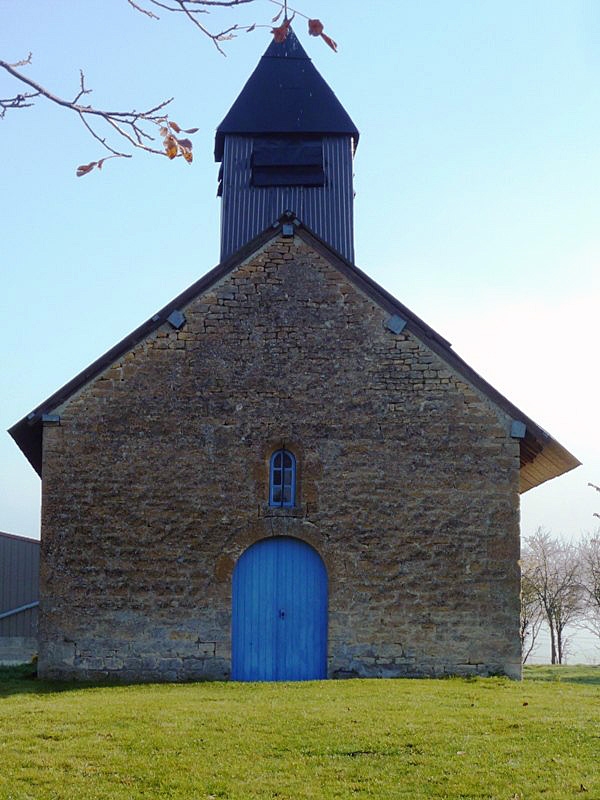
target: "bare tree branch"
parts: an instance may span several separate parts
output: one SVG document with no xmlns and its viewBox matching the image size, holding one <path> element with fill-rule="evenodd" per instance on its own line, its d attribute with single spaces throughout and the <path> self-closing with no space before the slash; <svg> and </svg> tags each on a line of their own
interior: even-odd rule
<svg viewBox="0 0 600 800">
<path fill-rule="evenodd" d="M 106 141 L 105 137 L 100 137 L 88 123 L 84 116 L 80 114 L 80 118 L 85 127 L 86 127 L 94 139 L 95 138 L 104 147 L 115 156 L 126 157 L 130 158 L 132 154 L 126 154 L 113 149 Z"/>
<path fill-rule="evenodd" d="M 4 117 L 7 110 L 10 109 L 17 109 L 30 107 L 34 105 L 34 103 L 28 101 L 40 96 L 40 93 L 20 93 L 10 98 L 0 98 L 0 119 Z"/>
<path fill-rule="evenodd" d="M 167 155 L 163 150 L 151 147 L 146 142 L 156 139 L 142 125 L 147 124 L 159 126 L 164 125 L 166 119 L 165 108 L 174 98 L 168 99 L 145 111 L 114 111 L 101 109 L 79 103 L 82 96 L 90 94 L 92 90 L 86 88 L 84 72 L 80 70 L 80 83 L 79 90 L 73 100 L 61 98 L 5 61 L 0 60 L 0 66 L 14 78 L 35 90 L 0 101 L 1 117 L 8 108 L 20 108 L 32 105 L 28 100 L 39 97 L 43 97 L 60 106 L 75 112 L 91 134 L 112 154 L 124 157 L 129 155 L 117 150 L 107 143 L 106 139 L 98 134 L 91 121 L 95 119 L 102 119 L 134 147 L 159 155 Z M 31 63 L 31 54 L 28 59 L 18 63 L 26 64 Z"/>
<path fill-rule="evenodd" d="M 206 7 L 234 8 L 256 2 L 256 0 L 171 0 L 177 5 L 174 7 L 169 5 L 165 2 L 161 2 L 161 0 L 145 0 L 145 2 L 168 11 L 181 12 L 187 9 L 192 13 L 203 13 L 208 14 Z M 148 12 L 140 8 L 131 0 L 126 0 L 130 5 L 138 10 L 148 13 Z"/>
<path fill-rule="evenodd" d="M 28 76 L 21 68 L 31 64 L 32 55 L 13 64 L 0 59 L 0 66 L 15 80 L 27 87 L 27 91 L 19 92 L 10 97 L 0 99 L 0 119 L 4 118 L 8 109 L 20 109 L 33 106 L 36 99 L 43 97 L 55 104 L 74 112 L 94 139 L 114 157 L 131 157 L 112 144 L 94 127 L 101 119 L 119 136 L 135 148 L 157 155 L 166 155 L 171 159 L 181 155 L 190 164 L 192 160 L 192 145 L 189 139 L 178 139 L 177 135 L 181 130 L 178 125 L 169 121 L 165 108 L 172 102 L 173 98 L 168 99 L 145 111 L 114 111 L 97 108 L 89 104 L 82 104 L 81 99 L 93 90 L 86 88 L 84 72 L 80 70 L 79 89 L 72 101 L 62 98 Z M 235 23 L 215 33 L 200 21 L 200 15 L 208 15 L 214 9 L 236 9 L 255 2 L 255 0 L 125 0 L 134 10 L 154 20 L 158 20 L 160 16 L 152 9 L 160 9 L 167 12 L 183 15 L 205 36 L 209 38 L 220 53 L 226 55 L 220 43 L 235 38 L 239 32 L 250 32 L 263 27 L 271 29 L 276 41 L 285 41 L 291 20 L 296 14 L 308 20 L 309 35 L 322 37 L 332 49 L 337 50 L 337 44 L 323 32 L 323 26 L 320 20 L 311 19 L 287 5 L 287 0 L 269 0 L 280 9 L 269 25 L 242 25 Z M 151 146 L 156 137 L 151 134 L 157 130 L 151 126 L 158 126 L 163 148 Z M 87 174 L 93 166 L 83 165 L 76 174 Z M 284 22 L 278 29 L 271 26 L 284 14 Z M 90 164 L 100 168 L 106 157 Z M 183 132 L 194 133 L 198 129 L 191 129 Z"/>
<path fill-rule="evenodd" d="M 29 93 L 21 93 L 9 98 L 0 98 L 0 119 L 4 117 L 7 110 L 11 108 L 21 108 L 30 107 L 35 104 L 27 101 L 34 99 L 41 94 L 38 92 L 31 92 Z M 27 57 L 17 62 L 8 65 L 11 69 L 15 70 L 20 67 L 25 66 L 31 63 L 32 53 L 30 51 Z"/>
<path fill-rule="evenodd" d="M 153 19 L 157 20 L 160 18 L 150 10 L 144 8 L 138 5 L 132 0 L 127 0 L 130 6 L 135 10 Z"/>
<path fill-rule="evenodd" d="M 86 89 L 84 83 L 84 73 L 80 68 L 80 91 L 72 101 L 74 104 L 78 102 L 81 97 L 86 94 L 90 94 L 92 90 Z"/>
<path fill-rule="evenodd" d="M 299 16 L 307 20 L 311 19 L 308 16 L 290 6 L 282 0 L 270 0 L 268 1 L 276 5 L 287 14 L 288 10 L 295 16 Z"/>
<path fill-rule="evenodd" d="M 222 55 L 227 55 L 220 45 L 220 42 L 235 38 L 235 32 L 249 32 L 258 27 L 267 27 L 254 24 L 242 26 L 235 24 L 216 33 L 211 32 L 206 26 L 200 23 L 197 15 L 210 13 L 207 7 L 234 8 L 255 2 L 255 0 L 174 0 L 170 3 L 159 0 L 145 0 L 145 3 L 169 12 L 182 13 L 206 36 L 212 41 L 216 48 Z M 136 10 L 158 21 L 159 16 L 151 10 L 132 0 L 127 0 L 130 6 Z"/>
</svg>

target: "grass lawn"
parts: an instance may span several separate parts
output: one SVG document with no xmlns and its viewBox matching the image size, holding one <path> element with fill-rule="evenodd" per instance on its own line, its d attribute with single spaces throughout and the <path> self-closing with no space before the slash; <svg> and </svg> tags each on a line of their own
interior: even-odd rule
<svg viewBox="0 0 600 800">
<path fill-rule="evenodd" d="M 562 668 L 530 667 L 522 684 L 503 679 L 378 680 L 269 684 L 208 683 L 105 687 L 63 686 L 26 678 L 26 670 L 0 669 L 0 799 L 5 800 L 96 800 L 146 798 L 159 799 L 252 798 L 410 798 L 414 800 L 437 798 L 480 798 L 506 800 L 542 798 L 600 798 L 600 667 Z"/>
</svg>

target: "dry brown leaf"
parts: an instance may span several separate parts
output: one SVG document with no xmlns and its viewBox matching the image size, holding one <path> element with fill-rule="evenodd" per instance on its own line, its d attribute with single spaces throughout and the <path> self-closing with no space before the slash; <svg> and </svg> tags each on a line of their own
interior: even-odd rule
<svg viewBox="0 0 600 800">
<path fill-rule="evenodd" d="M 81 165 L 77 167 L 76 173 L 77 177 L 80 177 L 91 172 L 97 164 L 96 160 L 86 165 Z"/>
<path fill-rule="evenodd" d="M 308 19 L 308 29 L 309 35 L 314 36 L 320 36 L 323 32 L 324 27 L 319 19 Z"/>
<path fill-rule="evenodd" d="M 271 30 L 274 36 L 274 41 L 278 43 L 282 43 L 286 40 L 289 30 L 291 19 L 286 19 L 282 25 Z"/>
<path fill-rule="evenodd" d="M 169 125 L 171 129 L 177 133 L 181 133 L 181 129 L 180 127 L 176 122 L 170 121 L 169 120 Z"/>
<path fill-rule="evenodd" d="M 169 159 L 174 159 L 177 155 L 178 151 L 178 147 L 177 140 L 171 134 L 165 138 L 163 143 L 165 148 L 165 152 Z"/>
<path fill-rule="evenodd" d="M 321 37 L 328 45 L 334 52 L 337 52 L 337 48 L 338 46 L 336 42 L 327 35 L 324 33 L 320 33 Z"/>
</svg>

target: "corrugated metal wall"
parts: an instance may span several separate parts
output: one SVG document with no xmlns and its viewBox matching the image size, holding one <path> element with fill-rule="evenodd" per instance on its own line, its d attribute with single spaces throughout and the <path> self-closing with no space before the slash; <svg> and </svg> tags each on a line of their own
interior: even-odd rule
<svg viewBox="0 0 600 800">
<path fill-rule="evenodd" d="M 221 225 L 221 261 L 230 256 L 274 222 L 286 211 L 291 211 L 315 233 L 349 261 L 354 262 L 353 221 L 353 168 L 352 137 L 323 137 L 323 152 L 326 183 L 325 187 L 250 187 L 251 159 L 253 141 L 252 137 L 226 136 L 224 150 Z"/>
<path fill-rule="evenodd" d="M 39 596 L 39 559 L 40 543 L 36 540 L 0 533 L 0 614 L 38 600 Z M 0 620 L 0 637 L 34 637 L 37 633 L 37 625 L 38 611 L 37 607 Z"/>
</svg>

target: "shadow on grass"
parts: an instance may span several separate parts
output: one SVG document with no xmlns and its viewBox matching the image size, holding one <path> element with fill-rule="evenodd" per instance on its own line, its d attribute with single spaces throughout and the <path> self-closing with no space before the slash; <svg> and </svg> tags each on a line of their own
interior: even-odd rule
<svg viewBox="0 0 600 800">
<path fill-rule="evenodd" d="M 111 686 L 123 687 L 123 681 L 67 681 L 43 680 L 37 678 L 37 664 L 31 663 L 17 666 L 0 666 L 0 698 L 18 694 L 42 695 L 52 693 L 75 691 L 92 688 L 105 688 Z M 555 683 L 560 682 L 586 685 L 600 685 L 600 666 L 580 665 L 573 666 L 563 665 L 526 665 L 523 670 L 524 681 Z M 456 680 L 470 681 L 469 678 L 452 678 Z M 510 686 L 512 682 L 507 680 L 506 685 Z"/>
<path fill-rule="evenodd" d="M 28 694 L 41 695 L 51 693 L 74 691 L 86 688 L 98 688 L 113 685 L 123 685 L 110 682 L 66 682 L 38 679 L 37 674 L 37 666 L 35 662 L 16 666 L 0 666 L 0 698 L 18 694 Z"/>
<path fill-rule="evenodd" d="M 564 682 L 589 685 L 600 685 L 600 666 L 578 665 L 573 666 L 565 665 L 534 665 L 529 666 L 525 666 L 523 672 L 525 681 L 548 682 Z"/>
<path fill-rule="evenodd" d="M 112 687 L 117 688 L 140 686 L 164 685 L 173 685 L 172 681 L 159 682 L 155 681 L 144 681 L 120 680 L 114 676 L 92 680 L 64 680 L 42 679 L 37 677 L 37 667 L 35 663 L 16 666 L 0 666 L 0 698 L 18 694 L 43 695 L 53 693 L 62 693 L 79 691 L 85 689 L 104 689 Z M 179 685 L 222 683 L 222 681 L 213 681 L 198 679 L 175 682 Z M 236 686 L 232 681 L 225 681 L 227 685 L 231 687 Z M 252 684 L 242 684 L 247 687 Z"/>
</svg>

